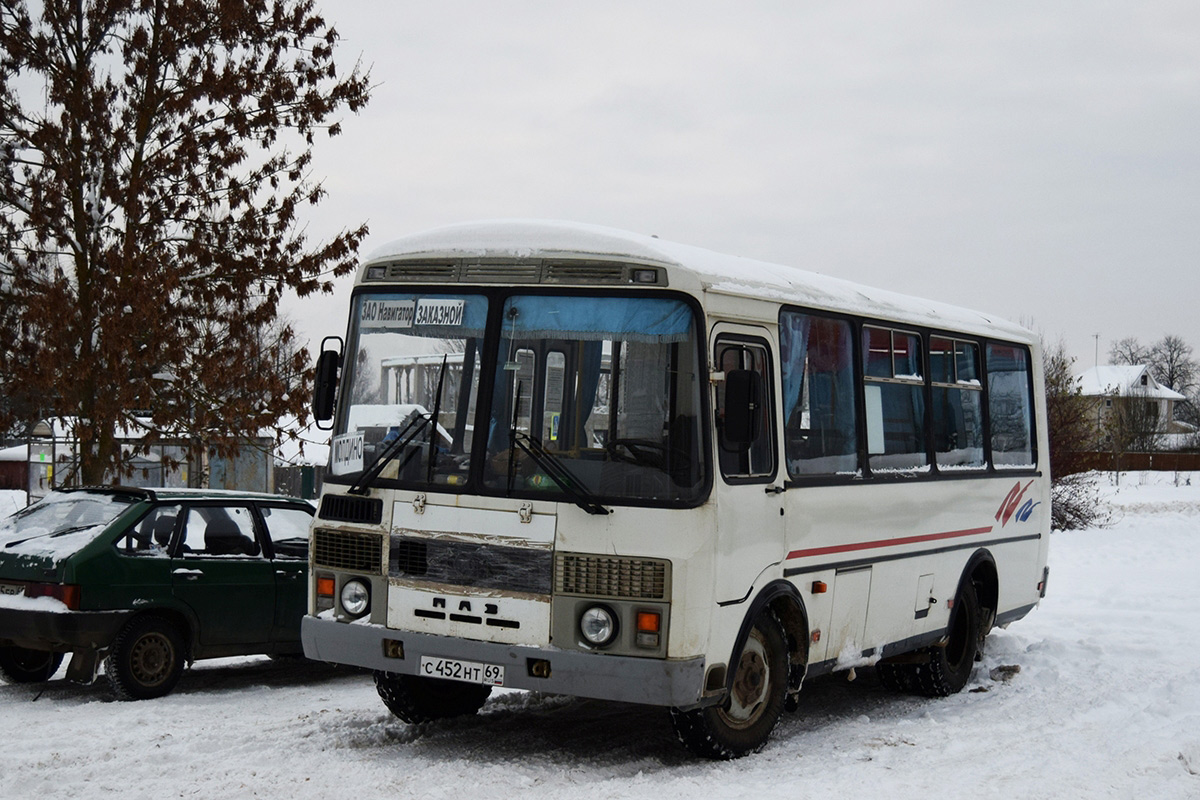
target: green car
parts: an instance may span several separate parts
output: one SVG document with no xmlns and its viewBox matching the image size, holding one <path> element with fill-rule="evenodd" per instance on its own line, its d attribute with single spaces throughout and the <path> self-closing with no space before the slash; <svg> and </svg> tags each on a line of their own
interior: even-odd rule
<svg viewBox="0 0 1200 800">
<path fill-rule="evenodd" d="M 94 681 L 102 664 L 118 698 L 143 699 L 169 694 L 187 664 L 197 659 L 252 654 L 301 655 L 300 622 L 306 608 L 308 529 L 314 509 L 308 502 L 289 497 L 243 492 L 105 487 L 57 491 L 0 522 L 0 677 L 10 682 L 42 682 L 54 674 L 67 652 L 73 654 L 66 677 L 85 684 Z"/>
</svg>

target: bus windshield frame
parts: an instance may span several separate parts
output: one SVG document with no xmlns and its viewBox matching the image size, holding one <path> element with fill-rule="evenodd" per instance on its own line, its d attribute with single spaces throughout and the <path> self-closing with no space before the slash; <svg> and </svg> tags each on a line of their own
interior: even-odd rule
<svg viewBox="0 0 1200 800">
<path fill-rule="evenodd" d="M 693 299 L 675 292 L 631 292 L 455 287 L 455 291 L 400 285 L 358 290 L 351 302 L 351 317 L 327 482 L 351 484 L 357 492 L 375 487 L 574 502 L 594 514 L 599 504 L 691 508 L 705 501 L 712 485 L 705 353 L 700 310 Z"/>
</svg>

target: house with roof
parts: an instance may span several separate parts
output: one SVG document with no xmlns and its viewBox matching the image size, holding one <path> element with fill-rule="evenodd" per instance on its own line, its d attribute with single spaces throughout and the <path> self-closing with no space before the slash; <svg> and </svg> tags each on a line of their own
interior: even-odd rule
<svg viewBox="0 0 1200 800">
<path fill-rule="evenodd" d="M 1131 436 L 1135 444 L 1134 449 L 1161 449 L 1170 436 L 1195 433 L 1193 426 L 1174 420 L 1175 404 L 1186 400 L 1186 396 L 1159 383 L 1146 365 L 1107 365 L 1089 368 L 1079 378 L 1081 394 L 1090 400 L 1094 408 L 1098 439 L 1110 442 L 1115 427 L 1124 427 L 1127 436 Z M 1145 447 L 1152 442 L 1154 447 Z"/>
</svg>

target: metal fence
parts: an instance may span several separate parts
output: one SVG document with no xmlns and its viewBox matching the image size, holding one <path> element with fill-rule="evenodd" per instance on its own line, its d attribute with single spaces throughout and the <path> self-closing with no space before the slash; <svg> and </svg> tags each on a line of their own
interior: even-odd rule
<svg viewBox="0 0 1200 800">
<path fill-rule="evenodd" d="M 1139 471 L 1143 470 L 1162 471 L 1200 471 L 1200 453 L 1190 452 L 1175 452 L 1136 453 L 1115 454 L 1111 452 L 1092 452 L 1083 454 L 1086 468 L 1103 471 Z"/>
</svg>

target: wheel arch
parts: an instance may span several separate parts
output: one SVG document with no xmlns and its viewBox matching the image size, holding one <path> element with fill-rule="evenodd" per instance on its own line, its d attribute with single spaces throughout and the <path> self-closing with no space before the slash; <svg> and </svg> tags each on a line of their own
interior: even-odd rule
<svg viewBox="0 0 1200 800">
<path fill-rule="evenodd" d="M 998 609 L 999 583 L 998 572 L 994 558 L 990 551 L 985 548 L 980 548 L 974 552 L 967 562 L 960 578 L 957 590 L 961 591 L 968 583 L 973 585 L 980 608 L 982 620 L 981 628 L 984 635 L 993 627 Z"/>
<path fill-rule="evenodd" d="M 731 691 L 736 670 L 732 666 L 739 663 L 755 619 L 765 610 L 770 609 L 782 625 L 785 635 L 789 659 L 788 694 L 794 694 L 799 690 L 807 669 L 809 625 L 804 602 L 795 586 L 787 580 L 774 580 L 762 588 L 751 603 L 744 616 L 726 669 L 725 685 L 726 695 Z"/>
</svg>

